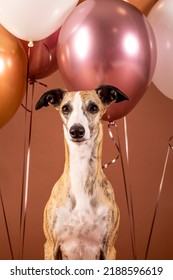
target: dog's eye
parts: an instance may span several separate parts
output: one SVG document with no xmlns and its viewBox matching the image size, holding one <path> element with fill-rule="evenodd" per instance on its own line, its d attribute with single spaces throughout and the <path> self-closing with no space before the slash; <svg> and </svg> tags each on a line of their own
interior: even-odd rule
<svg viewBox="0 0 173 280">
<path fill-rule="evenodd" d="M 88 107 L 88 111 L 93 114 L 97 113 L 99 110 L 98 106 L 94 103 L 90 103 Z"/>
<path fill-rule="evenodd" d="M 62 107 L 62 112 L 64 115 L 68 115 L 72 110 L 72 109 L 69 104 L 67 104 Z"/>
</svg>

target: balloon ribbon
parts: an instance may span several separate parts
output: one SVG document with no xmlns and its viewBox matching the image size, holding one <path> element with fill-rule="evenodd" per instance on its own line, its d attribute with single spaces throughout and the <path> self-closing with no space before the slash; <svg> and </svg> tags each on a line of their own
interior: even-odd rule
<svg viewBox="0 0 173 280">
<path fill-rule="evenodd" d="M 133 259 L 137 259 L 136 247 L 135 228 L 134 210 L 132 196 L 132 190 L 129 173 L 127 177 L 127 172 L 125 172 L 125 163 L 124 163 L 122 151 L 121 144 L 118 131 L 118 127 L 116 126 L 117 131 L 118 143 L 120 150 L 120 156 L 122 168 L 123 178 L 124 183 L 124 187 L 126 199 L 127 208 L 129 217 L 130 225 L 130 231 L 131 241 L 132 247 Z M 127 125 L 126 117 L 124 117 L 124 127 L 125 145 L 125 150 L 127 163 L 128 171 L 129 169 L 129 149 L 128 138 Z"/>
<path fill-rule="evenodd" d="M 23 164 L 22 185 L 21 205 L 20 214 L 20 230 L 19 245 L 20 243 L 19 250 L 19 259 L 23 259 L 24 247 L 25 234 L 26 222 L 26 216 L 28 204 L 28 200 L 29 180 L 30 163 L 31 147 L 32 128 L 33 116 L 33 100 L 35 88 L 35 83 L 37 83 L 42 86 L 47 87 L 47 85 L 38 81 L 34 79 L 28 79 L 26 95 L 25 105 L 21 104 L 22 106 L 25 110 L 25 131 L 24 136 L 25 134 L 24 141 L 24 151 Z M 28 87 L 29 83 L 32 87 L 31 102 L 31 109 L 28 109 Z M 29 129 L 27 134 L 27 132 L 27 113 L 29 113 Z"/>
<path fill-rule="evenodd" d="M 0 188 L 0 200 L 1 202 L 3 215 L 6 229 L 7 236 L 10 250 L 11 255 L 11 259 L 14 260 L 14 256 L 13 252 L 12 245 L 10 237 L 9 229 L 7 220 L 5 208 L 3 200 L 3 198 L 1 189 L 1 185 Z"/>
<path fill-rule="evenodd" d="M 108 168 L 111 164 L 117 163 L 115 162 L 118 160 L 120 151 L 119 152 L 119 147 L 116 142 L 113 135 L 111 128 L 111 126 L 115 126 L 117 124 L 110 122 L 108 122 L 108 130 L 109 136 L 111 139 L 114 145 L 118 152 L 118 155 L 111 161 L 103 165 L 102 168 L 104 169 Z"/>
<path fill-rule="evenodd" d="M 173 145 L 172 140 L 173 142 L 173 135 L 169 140 L 169 142 L 168 147 L 164 164 L 163 170 L 159 187 L 158 193 L 154 210 L 152 221 L 151 225 L 148 239 L 147 244 L 147 246 L 145 254 L 145 260 L 147 259 L 149 251 L 151 240 L 155 223 L 156 218 L 159 204 L 163 188 L 163 185 L 166 172 L 168 161 L 170 153 L 173 149 Z"/>
<path fill-rule="evenodd" d="M 21 207 L 20 214 L 20 226 L 19 245 L 19 259 L 23 259 L 24 245 L 25 234 L 26 222 L 26 215 L 28 203 L 28 199 L 29 181 L 30 161 L 31 149 L 31 142 L 32 130 L 33 110 L 33 106 L 34 86 L 34 82 L 32 86 L 31 106 L 31 110 L 26 109 L 25 112 L 25 130 L 24 149 L 23 165 L 22 184 Z M 30 115 L 29 118 L 29 125 L 28 138 L 27 135 L 27 115 L 28 111 Z M 25 106 L 26 108 L 28 107 L 27 100 L 27 96 L 26 98 L 26 102 Z"/>
<path fill-rule="evenodd" d="M 111 122 L 108 122 L 108 131 L 109 135 L 115 146 L 118 152 L 118 154 L 116 158 L 106 164 L 103 165 L 102 168 L 108 168 L 108 166 L 116 162 L 120 156 L 121 162 L 123 177 L 125 192 L 127 206 L 130 224 L 130 231 L 132 248 L 133 258 L 136 259 L 137 259 L 136 249 L 135 230 L 135 224 L 134 215 L 133 204 L 131 186 L 130 180 L 129 178 L 129 183 L 128 185 L 127 179 L 125 171 L 125 166 L 122 153 L 122 150 L 119 137 L 118 129 L 117 125 L 115 121 Z M 128 144 L 128 140 L 127 125 L 126 118 L 124 118 L 124 129 L 125 139 L 126 157 L 128 166 L 129 168 L 129 159 Z M 118 145 L 115 140 L 112 132 L 111 127 L 115 127 L 117 132 L 117 133 Z M 129 184 L 129 193 L 128 190 L 128 186 Z"/>
<path fill-rule="evenodd" d="M 23 259 L 24 244 L 25 234 L 26 219 L 26 215 L 28 200 L 28 195 L 29 179 L 30 159 L 31 138 L 32 130 L 32 112 L 33 104 L 34 86 L 34 82 L 33 84 L 32 91 L 31 110 L 28 109 L 28 102 L 29 82 L 29 73 L 30 61 L 31 47 L 33 47 L 33 43 L 29 41 L 28 46 L 28 60 L 27 69 L 26 88 L 26 92 L 25 105 L 26 106 L 22 105 L 25 109 L 25 121 L 24 142 L 23 163 L 22 185 L 21 201 L 20 216 L 20 222 L 19 243 L 19 248 L 18 257 L 19 259 Z M 29 121 L 29 130 L 27 130 L 27 119 L 28 113 L 30 114 Z"/>
</svg>

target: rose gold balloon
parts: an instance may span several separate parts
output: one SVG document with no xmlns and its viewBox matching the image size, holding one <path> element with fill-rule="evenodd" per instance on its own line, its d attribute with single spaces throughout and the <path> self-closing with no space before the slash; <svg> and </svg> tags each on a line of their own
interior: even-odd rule
<svg viewBox="0 0 173 280">
<path fill-rule="evenodd" d="M 0 128 L 6 124 L 10 120 L 17 110 L 20 105 L 23 98 L 25 92 L 26 76 L 27 62 L 27 58 L 23 49 L 18 40 L 0 25 Z"/>
<path fill-rule="evenodd" d="M 40 41 L 34 42 L 34 46 L 30 48 L 30 53 L 29 74 L 29 78 L 34 79 L 41 79 L 46 77 L 50 75 L 55 72 L 58 68 L 58 66 L 56 56 L 56 47 L 58 39 L 60 29 L 59 29 L 51 35 L 45 39 Z M 24 47 L 26 53 L 28 56 L 28 42 L 24 41 L 21 40 L 22 43 Z"/>
<path fill-rule="evenodd" d="M 92 89 L 101 84 L 110 84 L 116 86 L 128 96 L 130 100 L 111 105 L 108 109 L 104 117 L 105 120 L 114 120 L 122 117 L 131 111 L 143 95 L 151 81 L 155 67 L 156 61 L 156 45 L 154 35 L 147 19 L 142 13 L 131 4 L 121 0 L 87 0 L 77 6 L 61 28 L 57 48 L 57 58 L 60 71 L 69 90 L 87 90 Z"/>
</svg>

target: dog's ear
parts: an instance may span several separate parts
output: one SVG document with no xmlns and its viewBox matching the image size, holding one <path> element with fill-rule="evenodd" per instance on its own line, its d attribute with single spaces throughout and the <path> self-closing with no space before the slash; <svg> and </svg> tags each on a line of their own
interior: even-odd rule
<svg viewBox="0 0 173 280">
<path fill-rule="evenodd" d="M 50 90 L 43 94 L 36 104 L 35 109 L 37 110 L 43 108 L 41 107 L 46 107 L 50 105 L 53 105 L 54 107 L 58 107 L 63 99 L 64 95 L 66 92 L 67 91 L 57 88 L 59 89 L 54 89 Z"/>
<path fill-rule="evenodd" d="M 101 85 L 95 89 L 96 92 L 99 97 L 104 105 L 108 105 L 112 102 L 116 102 L 117 103 L 125 100 L 129 100 L 129 98 L 122 92 L 117 88 L 111 85 Z"/>
</svg>

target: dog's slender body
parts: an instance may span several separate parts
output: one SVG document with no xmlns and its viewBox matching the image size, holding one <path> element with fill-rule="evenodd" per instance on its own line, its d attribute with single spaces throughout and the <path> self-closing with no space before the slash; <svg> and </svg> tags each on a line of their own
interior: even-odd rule
<svg viewBox="0 0 173 280">
<path fill-rule="evenodd" d="M 65 149 L 65 161 L 64 172 L 53 188 L 52 192 L 44 211 L 44 230 L 46 238 L 45 249 L 45 259 L 116 259 L 115 242 L 118 230 L 120 217 L 119 210 L 115 201 L 114 190 L 104 174 L 101 166 L 102 146 L 103 133 L 102 129 L 101 118 L 105 111 L 106 107 L 112 100 L 107 102 L 105 90 L 105 85 L 94 91 L 90 91 L 72 92 L 68 93 L 60 90 L 54 91 L 50 91 L 44 95 L 37 104 L 36 109 L 52 104 L 59 109 L 64 125 Z M 116 99 L 117 102 L 127 99 L 121 92 L 121 100 Z M 100 95 L 104 86 L 104 96 Z M 118 93 L 120 98 L 120 91 Z"/>
</svg>

